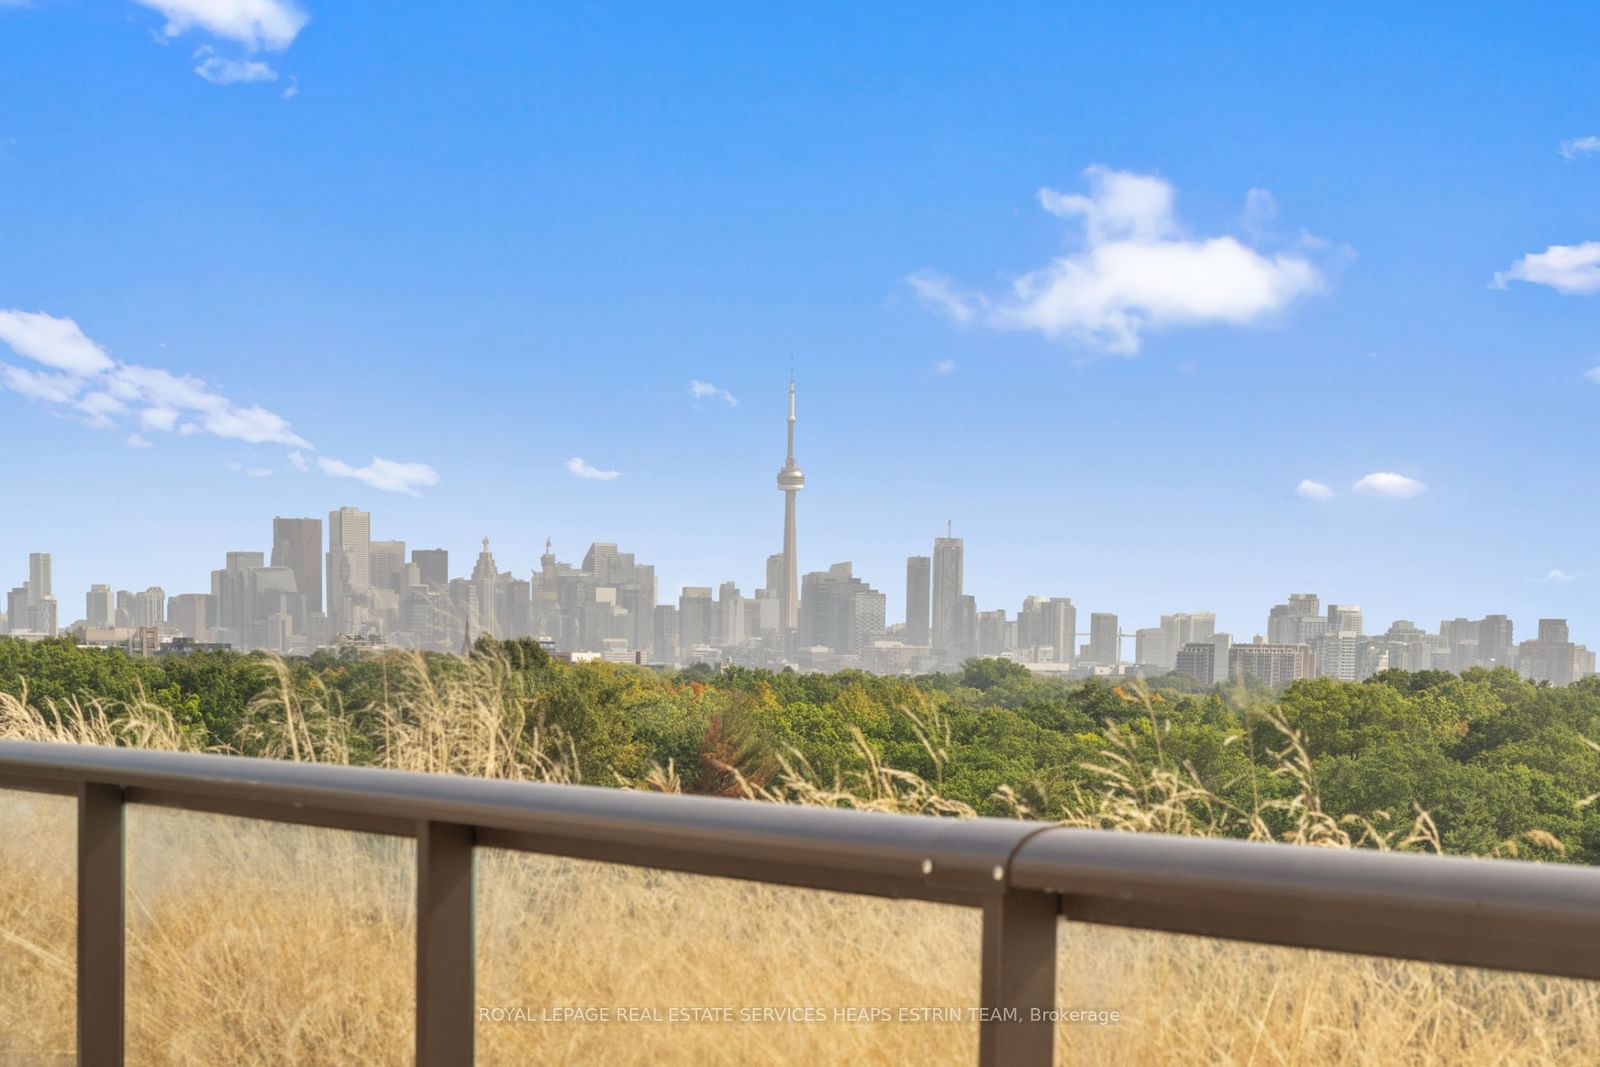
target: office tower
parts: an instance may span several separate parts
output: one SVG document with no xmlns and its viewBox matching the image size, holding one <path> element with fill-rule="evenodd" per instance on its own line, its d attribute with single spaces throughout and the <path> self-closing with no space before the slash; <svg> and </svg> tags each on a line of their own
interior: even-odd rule
<svg viewBox="0 0 1600 1067">
<path fill-rule="evenodd" d="M 86 596 L 86 611 L 85 616 L 87 625 L 92 628 L 105 629 L 111 628 L 115 622 L 115 603 L 112 591 L 109 585 L 98 584 L 92 585 Z"/>
<path fill-rule="evenodd" d="M 662 604 L 654 608 L 652 655 L 657 662 L 665 663 L 676 662 L 679 656 L 678 627 L 678 609 L 670 604 Z"/>
<path fill-rule="evenodd" d="M 254 620 L 253 588 L 250 583 L 250 571 L 266 566 L 264 554 L 260 552 L 235 551 L 225 555 L 225 568 L 211 571 L 212 598 L 215 617 L 213 639 L 241 650 L 250 650 L 251 624 Z M 129 594 L 129 626 L 132 618 L 132 594 Z"/>
<path fill-rule="evenodd" d="M 1485 615 L 1478 623 L 1478 645 L 1479 661 L 1482 665 L 1491 667 L 1509 665 L 1514 657 L 1515 647 L 1512 622 L 1506 615 Z"/>
<path fill-rule="evenodd" d="M 414 549 L 411 554 L 411 560 L 419 569 L 421 582 L 430 589 L 443 590 L 448 584 L 448 550 L 440 549 Z"/>
<path fill-rule="evenodd" d="M 779 588 L 780 610 L 785 632 L 799 629 L 800 606 L 799 602 L 796 517 L 796 495 L 804 486 L 804 475 L 795 463 L 794 453 L 795 401 L 795 384 L 792 377 L 789 384 L 787 427 L 787 458 L 784 466 L 777 475 L 777 486 L 785 495 L 785 517 L 783 551 L 783 572 Z"/>
<path fill-rule="evenodd" d="M 1330 604 L 1327 610 L 1328 631 L 1335 634 L 1360 637 L 1363 630 L 1363 620 L 1361 608 L 1357 605 L 1344 605 Z"/>
<path fill-rule="evenodd" d="M 136 594 L 133 601 L 132 624 L 136 627 L 160 627 L 165 621 L 166 596 L 160 587 L 151 587 L 142 593 Z"/>
<path fill-rule="evenodd" d="M 482 633 L 504 638 L 505 631 L 498 616 L 498 597 L 497 582 L 499 575 L 495 561 L 489 549 L 489 539 L 485 536 L 481 542 L 482 547 L 473 569 L 470 579 L 475 602 L 475 616 L 477 623 L 471 635 L 474 640 Z"/>
<path fill-rule="evenodd" d="M 396 540 L 369 541 L 369 583 L 372 589 L 398 592 L 402 587 L 405 563 L 405 542 Z"/>
<path fill-rule="evenodd" d="M 269 565 L 276 567 L 287 567 L 294 573 L 298 592 L 303 598 L 305 612 L 324 611 L 323 588 L 323 522 L 317 518 L 291 518 L 275 517 L 273 521 L 273 543 Z"/>
<path fill-rule="evenodd" d="M 1281 686 L 1293 681 L 1311 677 L 1314 669 L 1312 653 L 1306 645 L 1283 645 L 1267 643 L 1233 645 L 1229 654 L 1229 673 L 1233 679 L 1253 679 L 1271 686 Z"/>
<path fill-rule="evenodd" d="M 1571 643 L 1567 621 L 1563 619 L 1539 619 L 1536 640 L 1522 642 L 1518 648 L 1518 667 L 1523 676 L 1535 681 L 1546 681 L 1559 686 L 1568 685 L 1589 670 L 1587 649 Z"/>
<path fill-rule="evenodd" d="M 931 610 L 931 644 L 936 654 L 947 660 L 960 653 L 960 605 L 963 583 L 964 549 L 963 540 L 950 536 L 947 528 L 947 536 L 935 539 L 932 560 Z"/>
<path fill-rule="evenodd" d="M 873 642 L 881 638 L 885 631 L 886 596 L 852 574 L 852 566 L 848 561 L 832 565 L 827 571 L 809 573 L 804 577 L 799 642 L 802 648 L 826 648 L 845 655 L 858 655 Z"/>
<path fill-rule="evenodd" d="M 1014 647 L 1015 633 L 1015 624 L 1008 620 L 1004 608 L 992 611 L 981 612 L 977 613 L 977 655 L 984 657 L 994 657 L 1003 655 Z"/>
<path fill-rule="evenodd" d="M 977 628 L 977 611 L 975 595 L 965 594 L 957 601 L 957 643 L 954 649 L 957 655 L 957 659 L 963 661 L 976 653 Z"/>
<path fill-rule="evenodd" d="M 1117 615 L 1110 613 L 1092 613 L 1090 617 L 1090 639 L 1087 651 L 1087 660 L 1096 664 L 1115 667 L 1121 663 L 1120 650 L 1119 621 Z"/>
<path fill-rule="evenodd" d="M 924 556 L 912 556 L 907 558 L 906 581 L 906 618 L 904 638 L 906 644 L 925 647 L 930 641 L 931 579 L 931 558 Z"/>
<path fill-rule="evenodd" d="M 1136 630 L 1135 663 L 1142 667 L 1161 669 L 1166 661 L 1165 635 L 1160 627 L 1142 628 Z"/>
<path fill-rule="evenodd" d="M 710 645 L 714 626 L 715 605 L 710 587 L 687 587 L 682 588 L 678 608 L 678 642 L 681 659 L 691 661 L 695 647 Z"/>
<path fill-rule="evenodd" d="M 1321 615 L 1319 595 L 1315 594 L 1291 594 L 1287 599 L 1287 603 L 1275 606 L 1270 610 L 1267 628 L 1267 642 L 1271 644 L 1299 644 L 1327 630 L 1328 623 Z"/>
<path fill-rule="evenodd" d="M 27 586 L 31 603 L 37 603 L 45 598 L 53 595 L 52 580 L 52 556 L 48 553 L 30 553 L 29 558 L 29 577 Z"/>
<path fill-rule="evenodd" d="M 351 507 L 344 507 L 328 515 L 327 585 L 327 613 L 331 630 L 337 634 L 354 632 L 366 618 L 370 587 L 370 513 Z"/>
<path fill-rule="evenodd" d="M 1075 663 L 1077 613 L 1076 608 L 1070 598 L 1050 598 L 1039 606 L 1039 621 L 1033 636 L 1034 647 L 1041 650 L 1047 647 L 1051 650 L 1051 661 L 1064 664 Z"/>
<path fill-rule="evenodd" d="M 1159 650 L 1160 659 L 1146 661 L 1141 657 L 1141 661 L 1169 670 L 1175 668 L 1177 653 L 1188 643 L 1210 641 L 1215 634 L 1215 615 L 1210 612 L 1180 613 L 1162 616 L 1160 621 L 1161 639 Z M 1150 645 L 1150 649 L 1154 655 L 1156 646 Z"/>
<path fill-rule="evenodd" d="M 207 621 L 209 596 L 205 594 L 178 594 L 169 599 L 167 609 L 167 622 L 183 635 L 197 642 L 203 642 L 209 639 Z"/>
<path fill-rule="evenodd" d="M 745 608 L 745 600 L 740 593 L 735 582 L 730 581 L 722 584 L 718 592 L 718 609 L 717 642 L 723 647 L 743 645 L 746 641 Z"/>
</svg>

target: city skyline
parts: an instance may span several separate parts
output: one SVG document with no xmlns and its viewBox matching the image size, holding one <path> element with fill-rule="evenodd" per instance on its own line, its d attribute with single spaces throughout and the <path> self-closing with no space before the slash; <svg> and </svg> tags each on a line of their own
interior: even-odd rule
<svg viewBox="0 0 1600 1067">
<path fill-rule="evenodd" d="M 827 670 L 854 667 L 882 673 L 916 673 L 953 668 L 971 657 L 1000 656 L 1062 674 L 1182 673 L 1207 683 L 1244 672 L 1273 683 L 1316 675 L 1354 681 L 1391 666 L 1414 670 L 1510 665 L 1533 677 L 1565 684 L 1594 671 L 1594 653 L 1570 639 L 1566 618 L 1540 617 L 1536 638 L 1516 641 L 1514 621 L 1502 613 L 1441 620 L 1437 635 L 1401 617 L 1380 634 L 1366 632 L 1365 613 L 1356 603 L 1329 603 L 1324 617 L 1318 593 L 1295 593 L 1269 611 L 1263 631 L 1222 629 L 1214 611 L 1162 613 L 1157 626 L 1128 629 L 1115 612 L 1091 611 L 1084 622 L 1071 596 L 1029 594 L 1012 618 L 1005 607 L 984 609 L 965 585 L 966 540 L 954 536 L 953 521 L 932 541 L 932 554 L 905 559 L 904 619 L 891 624 L 886 594 L 855 574 L 852 560 L 800 573 L 796 494 L 806 483 L 795 459 L 796 383 L 791 375 L 787 393 L 786 457 L 776 481 L 785 498 L 780 552 L 766 556 L 766 584 L 745 594 L 736 580 L 682 587 L 676 604 L 658 587 L 656 569 L 612 542 L 592 542 L 579 567 L 560 561 L 550 540 L 527 580 L 499 568 L 486 535 L 469 577 L 451 577 L 448 549 L 412 547 L 408 561 L 406 540 L 374 538 L 371 512 L 345 505 L 320 518 L 274 517 L 270 553 L 234 549 L 211 575 L 209 593 L 168 594 L 160 585 L 138 592 L 95 583 L 85 595 L 85 615 L 70 627 L 80 640 L 147 654 L 172 641 L 303 654 L 348 642 L 439 651 L 468 648 L 476 635 L 537 638 L 560 653 L 666 665 L 708 662 Z M 35 637 L 68 630 L 53 592 L 53 557 L 43 552 L 29 554 L 28 579 L 7 594 L 5 630 Z"/>
<path fill-rule="evenodd" d="M 1182 8 L 1100 20 L 1027 3 L 998 13 L 819 8 L 727 20 L 704 13 L 613 16 L 490 5 L 440 26 L 407 0 L 378 12 L 306 2 L 271 49 L 249 27 L 119 0 L 106 5 L 0 5 L 0 97 L 32 103 L 0 115 L 0 423 L 13 454 L 0 559 L 21 559 L 48 541 L 64 588 L 137 584 L 146 570 L 198 589 L 217 554 L 259 540 L 251 515 L 319 516 L 344 503 L 387 517 L 415 540 L 471 557 L 485 531 L 518 574 L 538 560 L 545 538 L 581 547 L 599 532 L 658 561 L 662 586 L 764 586 L 772 516 L 752 486 L 773 477 L 766 419 L 792 352 L 806 393 L 803 566 L 847 560 L 900 610 L 905 557 L 952 521 L 969 543 L 965 579 L 987 609 L 1053 588 L 1141 619 L 1200 604 L 1237 627 L 1289 588 L 1336 590 L 1378 618 L 1567 617 L 1578 632 L 1600 632 L 1599 504 L 1589 447 L 1600 402 L 1589 204 L 1600 135 L 1584 42 L 1600 29 L 1600 13 L 1580 9 L 1509 25 L 1480 12 L 1279 10 L 1245 21 Z M 277 79 L 218 85 L 193 52 L 252 47 Z"/>
</svg>

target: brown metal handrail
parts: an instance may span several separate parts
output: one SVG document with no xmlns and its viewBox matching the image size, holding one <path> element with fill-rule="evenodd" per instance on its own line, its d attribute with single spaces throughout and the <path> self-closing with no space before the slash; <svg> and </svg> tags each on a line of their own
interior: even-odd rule
<svg viewBox="0 0 1600 1067">
<path fill-rule="evenodd" d="M 416 838 L 417 852 L 416 1052 L 419 1065 L 472 1063 L 474 1023 L 473 848 L 485 846 L 827 890 L 948 903 L 983 908 L 980 1064 L 1046 1065 L 1052 1062 L 1058 918 L 1294 946 L 1600 979 L 1600 869 L 1093 831 L 1010 820 L 921 818 L 577 786 L 537 784 L 237 757 L 0 740 L 0 787 L 72 795 L 78 798 L 78 1043 L 80 1063 L 122 1063 L 124 975 L 124 806 L 146 804 Z"/>
</svg>

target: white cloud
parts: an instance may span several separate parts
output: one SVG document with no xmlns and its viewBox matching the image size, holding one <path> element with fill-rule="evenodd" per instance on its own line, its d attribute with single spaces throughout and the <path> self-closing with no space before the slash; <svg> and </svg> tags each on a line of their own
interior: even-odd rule
<svg viewBox="0 0 1600 1067">
<path fill-rule="evenodd" d="M 1521 281 L 1548 286 L 1564 294 L 1585 295 L 1600 291 L 1600 240 L 1573 245 L 1551 245 L 1543 253 L 1527 253 L 1505 271 L 1496 273 L 1490 283 L 1492 288 L 1505 289 L 1509 280 Z"/>
<path fill-rule="evenodd" d="M 1307 479 L 1302 479 L 1296 487 L 1297 496 L 1310 500 L 1324 500 L 1332 498 L 1335 494 L 1333 490 L 1325 484 Z"/>
<path fill-rule="evenodd" d="M 216 37 L 236 42 L 252 53 L 261 49 L 281 51 L 289 46 L 309 19 L 307 13 L 289 0 L 135 0 L 143 6 L 159 12 L 168 19 L 162 33 L 169 38 L 178 37 L 196 27 Z"/>
<path fill-rule="evenodd" d="M 302 453 L 298 451 L 293 451 L 288 454 L 287 458 L 292 467 L 298 471 L 304 473 L 309 471 L 310 465 L 306 456 Z"/>
<path fill-rule="evenodd" d="M 196 74 L 215 85 L 226 85 L 251 82 L 276 81 L 279 75 L 271 66 L 261 61 L 232 59 L 217 54 L 211 46 L 203 46 L 195 52 L 194 57 L 198 62 L 194 69 Z"/>
<path fill-rule="evenodd" d="M 0 341 L 10 346 L 18 355 L 57 370 L 80 376 L 93 374 L 111 367 L 113 362 L 104 349 L 86 336 L 72 319 L 54 317 L 42 312 L 0 311 Z"/>
<path fill-rule="evenodd" d="M 192 434 L 203 433 L 254 444 L 275 443 L 297 448 L 310 448 L 284 418 L 257 405 L 240 407 L 199 379 L 157 368 L 118 362 L 84 334 L 73 320 L 39 313 L 0 310 L 0 339 L 20 356 L 62 372 L 53 374 L 0 363 L 0 384 L 34 401 L 76 412 L 96 427 L 109 427 L 131 415 L 143 430 Z"/>
<path fill-rule="evenodd" d="M 1422 482 L 1396 472 L 1373 472 L 1359 479 L 1352 487 L 1352 491 L 1362 494 L 1404 499 L 1413 497 L 1423 492 L 1427 488 Z"/>
<path fill-rule="evenodd" d="M 934 373 L 941 376 L 947 376 L 955 372 L 956 366 L 953 360 L 947 359 L 936 361 L 933 366 Z"/>
<path fill-rule="evenodd" d="M 46 403 L 65 404 L 72 402 L 77 396 L 82 387 L 80 380 L 64 374 L 47 374 L 9 365 L 0 365 L 0 379 L 6 387 L 30 399 Z"/>
<path fill-rule="evenodd" d="M 1596 384 L 1600 386 L 1600 365 L 1591 369 L 1585 373 L 1585 377 Z"/>
<path fill-rule="evenodd" d="M 1546 574 L 1542 580 L 1546 582 L 1561 584 L 1573 582 L 1585 577 L 1585 575 L 1579 574 L 1569 573 L 1559 569 L 1550 569 Z"/>
<path fill-rule="evenodd" d="M 317 462 L 323 473 L 333 477 L 347 477 L 356 479 L 374 488 L 414 496 L 420 496 L 419 488 L 437 485 L 440 479 L 436 471 L 427 464 L 412 462 L 400 462 L 374 457 L 368 465 L 357 468 L 338 460 L 319 456 Z"/>
<path fill-rule="evenodd" d="M 999 297 L 959 292 L 947 277 L 931 272 L 915 273 L 906 280 L 921 298 L 960 324 L 979 322 L 992 328 L 1036 331 L 1051 339 L 1128 355 L 1137 351 L 1145 330 L 1208 323 L 1250 324 L 1323 287 L 1322 273 L 1308 260 L 1292 253 L 1264 254 L 1230 236 L 1191 238 L 1182 231 L 1174 212 L 1174 188 L 1163 179 L 1093 166 L 1084 171 L 1091 191 L 1086 195 L 1068 194 L 1045 188 L 1038 195 L 1041 206 L 1054 215 L 1083 222 L 1084 248 L 1016 278 L 1009 294 Z M 1264 190 L 1253 190 L 1250 200 L 1258 217 L 1271 197 Z"/>
<path fill-rule="evenodd" d="M 300 92 L 297 76 L 291 75 L 289 79 L 289 83 L 283 90 L 281 95 L 283 99 L 291 99 L 297 96 Z"/>
<path fill-rule="evenodd" d="M 270 469 L 252 466 L 248 467 L 236 462 L 230 462 L 226 465 L 232 470 L 253 478 L 262 478 L 270 476 L 272 472 Z"/>
<path fill-rule="evenodd" d="M 1248 233 L 1258 236 L 1264 234 L 1272 222 L 1276 220 L 1279 212 L 1278 204 L 1272 193 L 1264 188 L 1254 187 L 1248 190 L 1244 208 L 1240 218 L 1240 226 Z"/>
<path fill-rule="evenodd" d="M 567 470 L 579 479 L 609 481 L 614 480 L 621 476 L 621 472 L 617 470 L 609 470 L 596 468 L 580 457 L 572 457 L 565 465 Z"/>
<path fill-rule="evenodd" d="M 125 440 L 129 446 L 137 448 L 148 448 L 153 447 L 153 443 L 140 434 L 134 433 Z"/>
<path fill-rule="evenodd" d="M 691 380 L 690 393 L 696 400 L 710 398 L 721 399 L 731 406 L 738 406 L 738 401 L 728 390 L 720 388 L 710 383 L 697 380 Z"/>
<path fill-rule="evenodd" d="M 958 325 L 968 325 L 980 312 L 989 310 L 989 300 L 980 294 L 962 294 L 957 292 L 951 280 L 943 275 L 928 271 L 920 271 L 907 277 L 907 282 L 923 302 L 936 308 Z"/>
<path fill-rule="evenodd" d="M 1589 153 L 1600 152 L 1600 137 L 1590 135 L 1562 141 L 1559 148 L 1560 154 L 1570 160 Z"/>
</svg>

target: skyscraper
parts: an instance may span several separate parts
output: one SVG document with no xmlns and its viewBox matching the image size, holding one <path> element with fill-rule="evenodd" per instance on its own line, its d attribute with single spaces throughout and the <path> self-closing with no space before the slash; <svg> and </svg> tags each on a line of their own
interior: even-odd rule
<svg viewBox="0 0 1600 1067">
<path fill-rule="evenodd" d="M 273 543 L 270 566 L 288 568 L 294 572 L 297 590 L 304 599 L 304 610 L 308 612 L 323 611 L 322 556 L 322 520 L 315 518 L 289 518 L 275 517 L 273 521 Z"/>
<path fill-rule="evenodd" d="M 111 628 L 115 621 L 115 610 L 113 594 L 109 585 L 98 584 L 92 585 L 86 597 L 86 621 L 88 626 L 96 628 Z"/>
<path fill-rule="evenodd" d="M 448 585 L 448 550 L 442 549 L 413 549 L 411 553 L 411 561 L 418 567 L 423 584 L 431 589 L 442 590 Z"/>
<path fill-rule="evenodd" d="M 370 513 L 351 507 L 344 507 L 329 514 L 328 523 L 327 580 L 327 614 L 334 634 L 353 632 L 359 614 L 364 614 L 370 583 Z"/>
<path fill-rule="evenodd" d="M 785 495 L 785 518 L 783 552 L 783 582 L 779 589 L 781 608 L 782 626 L 785 631 L 798 631 L 800 621 L 799 582 L 796 541 L 796 495 L 804 486 L 804 475 L 796 464 L 794 456 L 795 398 L 795 383 L 791 376 L 789 388 L 787 427 L 787 458 L 784 466 L 777 475 L 777 486 Z M 687 632 L 687 628 L 680 624 L 681 632 Z"/>
<path fill-rule="evenodd" d="M 1110 613 L 1092 613 L 1090 617 L 1090 640 L 1086 655 L 1089 662 L 1107 666 L 1117 666 L 1120 662 L 1120 650 L 1119 621 L 1117 615 Z"/>
<path fill-rule="evenodd" d="M 931 612 L 931 643 L 937 653 L 960 653 L 961 627 L 960 602 L 962 597 L 964 548 L 962 539 L 947 536 L 935 539 L 932 561 Z"/>
<path fill-rule="evenodd" d="M 921 646 L 928 645 L 930 640 L 931 560 L 925 556 L 913 556 L 907 558 L 905 644 Z"/>
</svg>

